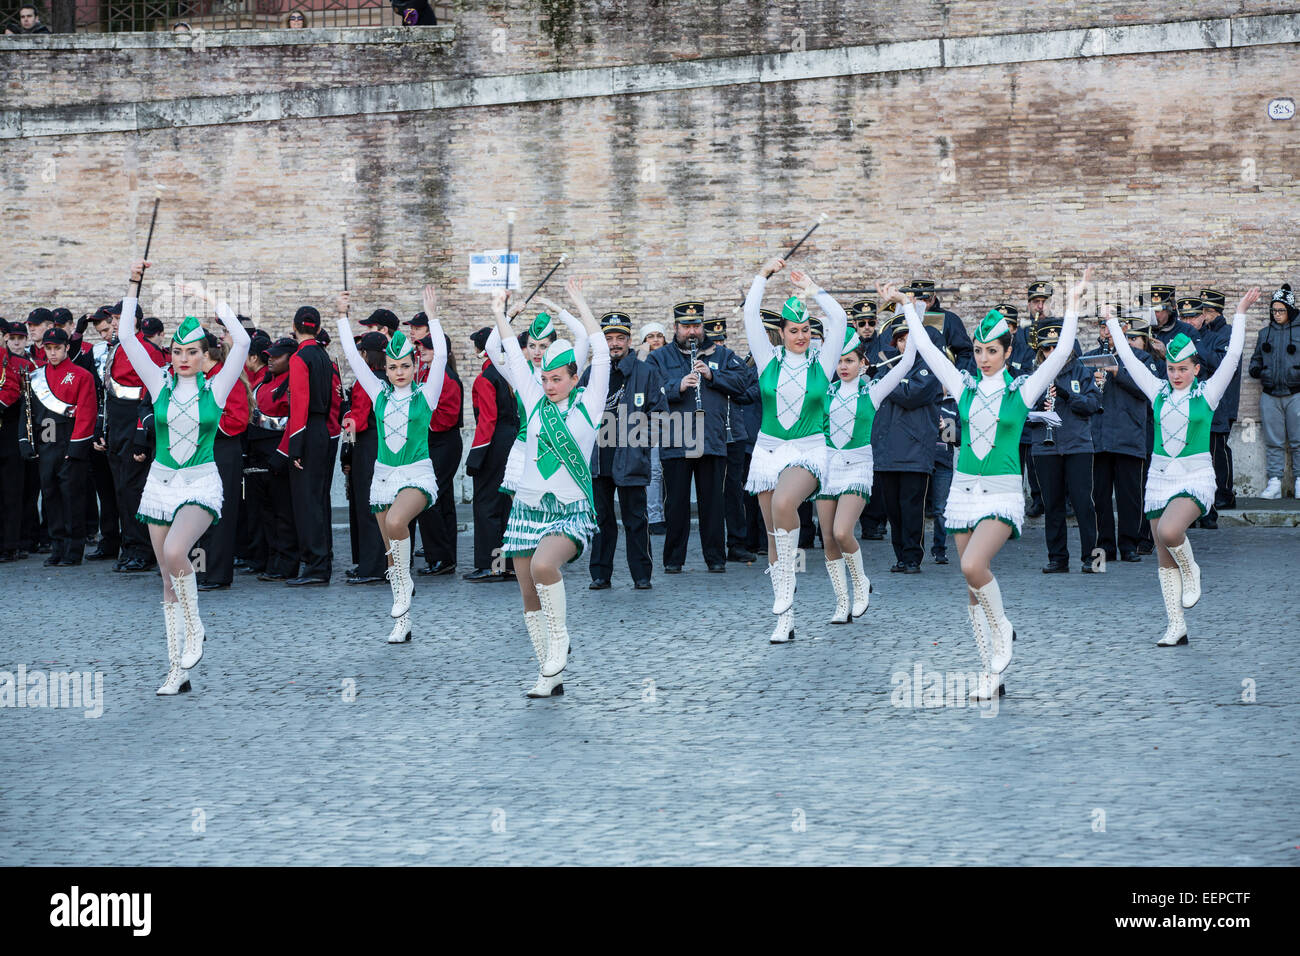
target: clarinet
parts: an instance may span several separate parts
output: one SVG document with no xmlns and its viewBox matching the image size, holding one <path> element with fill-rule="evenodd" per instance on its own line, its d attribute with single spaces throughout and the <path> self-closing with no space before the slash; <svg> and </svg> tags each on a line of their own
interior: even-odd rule
<svg viewBox="0 0 1300 956">
<path fill-rule="evenodd" d="M 23 440 L 20 438 L 20 452 L 25 459 L 34 461 L 38 456 L 38 451 L 34 439 L 33 422 L 32 424 L 30 373 L 23 370 L 22 389 L 22 394 L 25 413 L 25 447 L 23 447 Z"/>
<path fill-rule="evenodd" d="M 1055 446 L 1054 427 L 1048 422 L 1042 445 L 1045 447 Z M 1055 395 L 1053 391 L 1045 401 L 1044 407 L 1046 411 L 1053 412 L 1055 403 Z"/>
<path fill-rule="evenodd" d="M 699 383 L 695 388 L 695 410 L 698 414 L 703 412 L 702 401 L 702 397 Z M 690 352 L 690 362 L 692 371 L 694 371 L 694 366 L 697 361 L 697 342 L 692 338 Z"/>
</svg>

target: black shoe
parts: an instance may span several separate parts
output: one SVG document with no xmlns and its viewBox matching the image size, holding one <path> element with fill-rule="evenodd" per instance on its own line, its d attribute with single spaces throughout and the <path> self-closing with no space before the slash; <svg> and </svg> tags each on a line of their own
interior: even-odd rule
<svg viewBox="0 0 1300 956">
<path fill-rule="evenodd" d="M 236 571 L 246 571 L 252 567 L 247 560 L 243 559 L 236 559 L 233 563 L 233 569 Z"/>
<path fill-rule="evenodd" d="M 16 552 L 7 550 L 5 551 L 0 551 L 0 563 L 8 563 L 16 560 Z"/>
<path fill-rule="evenodd" d="M 677 574 L 682 573 L 682 566 L 677 565 L 671 566 L 664 566 L 664 573 L 669 574 Z"/>
<path fill-rule="evenodd" d="M 1217 530 L 1218 528 L 1217 518 L 1209 515 L 1206 515 L 1199 520 L 1198 527 L 1208 530 Z"/>
<path fill-rule="evenodd" d="M 346 579 L 346 583 L 350 585 L 362 585 L 386 582 L 386 578 L 382 576 L 353 576 Z"/>
<path fill-rule="evenodd" d="M 945 553 L 932 556 L 936 565 L 947 565 L 949 561 Z"/>
<path fill-rule="evenodd" d="M 255 566 L 251 564 L 247 564 L 242 568 L 237 569 L 242 573 L 260 575 L 266 572 L 265 566 Z"/>
<path fill-rule="evenodd" d="M 258 581 L 273 582 L 283 582 L 289 579 L 285 575 L 272 573 L 264 571 L 257 576 Z"/>
<path fill-rule="evenodd" d="M 456 569 L 455 563 L 444 560 L 440 560 L 419 571 L 421 575 L 440 575 L 453 574 Z"/>
<path fill-rule="evenodd" d="M 506 581 L 510 579 L 504 574 L 494 572 L 490 569 L 477 569 L 462 576 L 462 579 L 474 583 L 489 583 Z"/>
<path fill-rule="evenodd" d="M 1089 574 L 1098 573 L 1103 573 L 1093 567 L 1093 565 L 1089 562 L 1082 562 L 1080 569 L 1081 573 Z"/>
<path fill-rule="evenodd" d="M 1120 555 L 1120 561 L 1133 563 L 1142 561 L 1139 552 L 1125 552 Z"/>
<path fill-rule="evenodd" d="M 708 567 L 708 571 L 712 573 L 726 573 L 726 568 L 725 564 L 710 564 Z"/>
<path fill-rule="evenodd" d="M 729 549 L 727 556 L 728 561 L 748 564 L 753 564 L 756 560 L 756 555 L 743 547 L 736 546 Z"/>
<path fill-rule="evenodd" d="M 647 590 L 652 589 L 652 584 L 650 579 L 644 579 L 642 580 L 637 580 L 634 584 L 634 588 L 638 590 Z"/>
<path fill-rule="evenodd" d="M 307 576 L 306 575 L 284 581 L 286 585 L 295 587 L 306 586 L 325 586 L 330 583 L 328 578 L 321 576 Z"/>
<path fill-rule="evenodd" d="M 611 588 L 611 582 L 607 579 L 593 579 L 589 585 L 589 590 L 602 590 Z"/>
<path fill-rule="evenodd" d="M 918 563 L 905 563 L 902 573 L 911 574 L 917 574 L 922 573 L 922 569 Z"/>
<path fill-rule="evenodd" d="M 113 560 L 118 558 L 119 552 L 116 548 L 106 551 L 100 546 L 86 555 L 85 559 L 90 561 Z"/>
<path fill-rule="evenodd" d="M 1144 542 L 1139 544 L 1136 552 L 1140 555 L 1151 555 L 1154 551 L 1154 544 L 1149 544 Z"/>
<path fill-rule="evenodd" d="M 884 535 L 883 531 L 875 530 L 877 531 L 870 531 L 866 532 L 862 535 L 861 540 L 878 541 L 884 540 Z"/>
<path fill-rule="evenodd" d="M 1042 568 L 1042 573 L 1046 574 L 1059 573 L 1068 573 L 1069 569 L 1068 562 L 1050 562 L 1048 565 Z"/>
<path fill-rule="evenodd" d="M 45 559 L 42 566 L 49 567 L 53 567 L 58 566 L 61 562 L 61 558 L 52 554 L 51 556 Z"/>
<path fill-rule="evenodd" d="M 907 566 L 901 561 L 890 567 L 890 572 L 895 573 L 899 573 L 904 572 Z"/>
<path fill-rule="evenodd" d="M 147 562 L 143 559 L 138 557 L 129 559 L 123 565 L 121 570 L 125 573 L 143 572 L 151 570 L 151 563 Z"/>
<path fill-rule="evenodd" d="M 229 590 L 232 586 L 228 583 L 222 584 L 205 582 L 197 584 L 197 591 Z"/>
<path fill-rule="evenodd" d="M 48 554 L 52 553 L 52 545 L 49 543 L 38 543 L 35 548 L 32 549 L 32 553 L 41 554 Z"/>
<path fill-rule="evenodd" d="M 662 535 L 666 534 L 666 522 L 653 522 L 655 523 L 650 523 L 648 529 L 650 534 L 655 535 Z"/>
</svg>

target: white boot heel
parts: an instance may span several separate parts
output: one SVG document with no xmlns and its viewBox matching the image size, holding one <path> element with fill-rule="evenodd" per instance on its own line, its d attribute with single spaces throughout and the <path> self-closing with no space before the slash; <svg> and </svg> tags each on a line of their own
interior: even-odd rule
<svg viewBox="0 0 1300 956">
<path fill-rule="evenodd" d="M 156 692 L 159 696 L 169 696 L 189 692 L 191 687 L 187 671 L 181 668 L 180 663 L 181 624 L 179 606 L 177 602 L 163 602 L 162 606 L 164 615 L 168 653 L 169 669 L 166 679 Z"/>
<path fill-rule="evenodd" d="M 835 624 L 847 624 L 852 620 L 845 562 L 844 558 L 832 560 L 828 559 L 826 563 L 827 571 L 831 581 L 836 601 L 836 607 L 828 623 Z"/>
<path fill-rule="evenodd" d="M 1168 622 L 1165 633 L 1157 642 L 1157 646 L 1170 647 L 1188 644 L 1188 632 L 1185 620 L 1181 598 L 1182 578 L 1178 568 L 1158 567 L 1158 574 Z"/>
<path fill-rule="evenodd" d="M 869 579 L 864 572 L 862 562 L 861 549 L 845 556 L 848 570 L 852 580 L 854 597 L 851 613 L 853 618 L 860 618 L 865 614 L 869 606 L 870 596 L 872 587 Z"/>
</svg>

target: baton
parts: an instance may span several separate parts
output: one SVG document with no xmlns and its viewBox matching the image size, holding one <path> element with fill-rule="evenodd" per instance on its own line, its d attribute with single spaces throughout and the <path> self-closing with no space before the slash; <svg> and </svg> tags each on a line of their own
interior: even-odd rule
<svg viewBox="0 0 1300 956">
<path fill-rule="evenodd" d="M 956 292 L 960 290 L 955 287 L 945 287 L 926 289 L 911 286 L 901 287 L 898 291 L 905 293 L 923 293 Z M 877 294 L 878 290 L 874 288 L 866 289 L 830 289 L 824 290 L 831 294 L 848 295 L 866 294 L 871 295 Z"/>
<path fill-rule="evenodd" d="M 557 262 L 539 282 L 530 293 L 522 304 L 526 306 L 531 299 L 540 291 L 549 279 L 558 269 L 567 257 L 567 253 L 561 255 Z"/>
<path fill-rule="evenodd" d="M 346 230 L 341 233 L 342 251 L 342 260 L 343 286 L 344 292 L 348 291 L 347 253 Z"/>
<path fill-rule="evenodd" d="M 827 217 L 826 213 L 822 213 L 818 220 L 788 252 L 782 257 L 783 261 L 788 261 L 798 250 L 811 235 Z"/>
<path fill-rule="evenodd" d="M 506 260 L 505 289 L 508 297 L 510 286 L 510 262 L 512 249 L 513 229 L 515 218 L 515 209 L 511 206 L 507 211 L 508 234 Z"/>
<path fill-rule="evenodd" d="M 146 245 L 143 257 L 144 261 L 148 261 L 150 248 L 160 202 L 161 196 L 157 194 L 152 212 L 150 224 L 147 236 Z M 137 296 L 142 286 L 143 273 L 140 281 L 136 283 L 137 289 Z M 155 187 L 159 189 L 162 187 Z"/>
</svg>

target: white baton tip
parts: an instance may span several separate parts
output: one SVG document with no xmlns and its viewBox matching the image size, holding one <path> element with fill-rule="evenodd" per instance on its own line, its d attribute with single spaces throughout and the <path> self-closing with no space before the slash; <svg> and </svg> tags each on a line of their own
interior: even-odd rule
<svg viewBox="0 0 1300 956">
<path fill-rule="evenodd" d="M 511 207 L 507 209 L 507 222 L 511 224 L 515 223 L 515 216 L 516 212 L 515 208 Z"/>
</svg>

